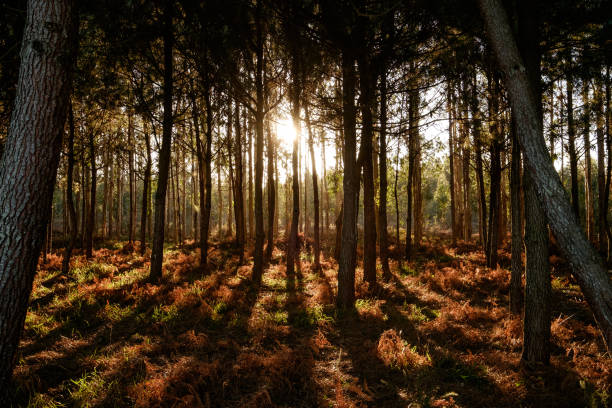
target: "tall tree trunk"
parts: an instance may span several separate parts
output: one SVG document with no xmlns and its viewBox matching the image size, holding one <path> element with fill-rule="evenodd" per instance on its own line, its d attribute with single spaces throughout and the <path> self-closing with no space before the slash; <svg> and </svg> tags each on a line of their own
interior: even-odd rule
<svg viewBox="0 0 612 408">
<path fill-rule="evenodd" d="M 245 230 L 245 224 L 243 190 L 243 176 L 242 153 L 242 134 L 241 129 L 239 104 L 236 102 L 234 115 L 235 127 L 234 159 L 236 168 L 234 180 L 234 208 L 236 227 L 236 242 L 239 252 L 239 263 L 242 264 L 244 260 Z"/>
<path fill-rule="evenodd" d="M 314 246 L 313 250 L 314 258 L 314 267 L 315 271 L 321 271 L 320 256 L 320 227 L 319 223 L 320 219 L 319 206 L 319 200 L 318 179 L 316 167 L 316 162 L 314 152 L 314 140 L 310 118 L 308 104 L 305 102 L 305 115 L 309 138 L 308 139 L 309 152 L 311 157 L 313 191 L 314 230 Z"/>
<path fill-rule="evenodd" d="M 0 405 L 11 406 L 10 395 L 13 388 L 10 383 L 16 353 L 26 314 L 28 302 L 44 237 L 45 227 L 49 220 L 56 174 L 60 155 L 63 130 L 69 101 L 70 77 L 73 61 L 72 54 L 76 28 L 73 24 L 73 1 L 52 0 L 28 0 L 26 19 L 20 56 L 21 60 L 16 95 L 9 128 L 0 164 L 0 269 L 0 367 Z"/>
<path fill-rule="evenodd" d="M 578 175 L 577 166 L 577 155 L 575 143 L 575 136 L 576 130 L 573 115 L 573 82 L 572 67 L 571 46 L 568 49 L 566 81 L 567 103 L 567 121 L 568 143 L 568 149 L 570 164 L 571 190 L 572 204 L 573 210 L 578 220 L 580 220 L 579 203 Z"/>
<path fill-rule="evenodd" d="M 583 104 L 584 108 L 583 117 L 583 135 L 585 154 L 585 223 L 587 236 L 591 242 L 595 242 L 594 214 L 593 201 L 594 198 L 591 186 L 592 174 L 590 131 L 590 110 L 589 103 L 588 80 L 584 78 L 583 93 Z"/>
<path fill-rule="evenodd" d="M 450 171 L 449 180 L 450 197 L 451 223 L 451 233 L 452 245 L 455 246 L 457 242 L 457 232 L 456 209 L 456 202 L 454 162 L 454 121 L 453 114 L 454 110 L 452 106 L 452 86 L 449 82 L 447 92 L 447 109 L 449 117 L 449 173 Z"/>
<path fill-rule="evenodd" d="M 388 261 L 388 241 L 387 218 L 387 192 L 388 188 L 387 169 L 387 143 L 386 139 L 387 125 L 387 74 L 386 69 L 383 69 L 380 77 L 380 91 L 381 95 L 380 104 L 380 122 L 379 145 L 379 153 L 380 157 L 379 164 L 379 245 L 380 260 L 382 265 L 384 279 L 388 279 L 391 274 Z"/>
<path fill-rule="evenodd" d="M 96 155 L 94 137 L 93 131 L 89 135 L 88 145 L 89 151 L 91 177 L 90 192 L 90 200 L 87 221 L 86 246 L 86 257 L 90 259 L 93 255 L 93 244 L 96 222 L 96 198 L 97 176 L 96 162 L 95 153 Z"/>
<path fill-rule="evenodd" d="M 510 311 L 515 314 L 520 315 L 523 304 L 522 273 L 523 269 L 522 254 L 523 246 L 522 217 L 520 193 L 521 195 L 521 161 L 520 148 L 516 132 L 515 118 L 513 115 L 512 131 L 512 145 L 510 193 L 511 203 L 511 269 L 510 292 Z"/>
<path fill-rule="evenodd" d="M 501 180 L 501 165 L 500 161 L 501 145 L 499 126 L 500 117 L 498 100 L 500 91 L 497 80 L 489 76 L 489 96 L 490 100 L 489 113 L 490 117 L 494 117 L 493 122 L 492 138 L 490 148 L 491 163 L 490 168 L 490 184 L 489 207 L 488 245 L 487 252 L 487 266 L 491 268 L 496 268 L 498 262 L 499 230 L 498 226 L 500 211 L 499 213 Z"/>
<path fill-rule="evenodd" d="M 267 167 L 267 175 L 268 217 L 267 244 L 265 252 L 265 262 L 268 263 L 271 259 L 274 246 L 274 239 L 276 211 L 276 182 L 274 178 L 274 172 L 275 170 L 274 161 L 276 154 L 275 142 L 270 127 L 270 122 L 268 119 L 267 124 L 267 160 L 268 158 Z"/>
<path fill-rule="evenodd" d="M 374 202 L 375 198 L 374 180 L 372 154 L 373 123 L 372 110 L 374 102 L 374 77 L 371 67 L 371 63 L 368 55 L 364 54 L 360 56 L 358 63 L 360 78 L 360 87 L 361 93 L 360 104 L 362 120 L 361 145 L 359 153 L 359 161 L 363 169 L 363 185 L 364 195 L 363 199 L 364 215 L 364 252 L 363 275 L 364 280 L 372 289 L 376 284 L 376 211 Z"/>
<path fill-rule="evenodd" d="M 248 219 L 249 231 L 248 235 L 249 239 L 253 239 L 254 235 L 254 204 L 253 181 L 253 157 L 252 146 L 252 120 L 249 120 L 250 125 L 247 132 L 248 142 L 248 195 Z"/>
<path fill-rule="evenodd" d="M 107 223 L 106 217 L 107 213 L 108 193 L 109 176 L 108 171 L 108 159 L 110 156 L 110 152 L 106 152 L 103 156 L 103 174 L 104 182 L 102 215 L 102 229 L 101 233 L 102 237 L 102 241 L 106 239 Z"/>
<path fill-rule="evenodd" d="M 200 249 L 201 251 L 200 264 L 207 269 L 207 260 L 209 243 L 211 210 L 212 206 L 212 169 L 211 165 L 212 157 L 212 136 L 213 116 L 210 85 L 207 77 L 204 83 L 204 98 L 206 113 L 206 141 L 204 147 L 203 168 L 200 161 L 199 172 L 199 177 L 204 180 L 204 189 L 202 189 L 202 181 L 199 186 L 201 211 L 200 224 Z M 219 221 L 221 229 L 221 209 L 222 207 L 220 185 L 220 166 L 218 173 L 220 209 L 219 214 Z"/>
<path fill-rule="evenodd" d="M 134 135 L 133 118 L 130 110 L 128 110 L 128 167 L 129 189 L 129 203 L 130 209 L 128 231 L 128 241 L 131 246 L 134 240 L 135 232 L 135 188 L 134 157 L 133 147 L 134 139 Z"/>
<path fill-rule="evenodd" d="M 75 134 L 74 117 L 71 102 L 69 105 L 68 117 L 69 123 L 68 146 L 66 178 L 67 188 L 66 196 L 67 200 L 67 209 L 69 225 L 70 237 L 66 246 L 62 264 L 62 275 L 68 275 L 71 255 L 73 249 L 76 244 L 77 236 L 77 216 L 73 199 L 73 171 L 75 162 L 74 151 L 74 138 Z"/>
<path fill-rule="evenodd" d="M 345 49 L 342 56 L 342 86 L 344 141 L 344 167 L 343 190 L 342 237 L 339 261 L 337 306 L 341 308 L 354 308 L 355 294 L 354 290 L 355 278 L 356 253 L 357 237 L 357 225 L 359 190 L 359 171 L 356 161 L 356 125 L 355 88 L 356 77 L 354 66 L 354 57 L 349 50 Z"/>
<path fill-rule="evenodd" d="M 525 156 L 525 164 L 535 186 L 538 199 L 543 208 L 551 228 L 562 250 L 572 266 L 574 274 L 594 314 L 608 349 L 612 351 L 612 285 L 600 258 L 587 239 L 570 205 L 568 198 L 549 156 L 545 143 L 535 95 L 526 72 L 509 24 L 508 19 L 500 0 L 478 0 L 492 48 L 497 58 L 500 69 L 504 73 L 511 106 L 516 114 L 517 119 L 519 140 Z"/>
<path fill-rule="evenodd" d="M 286 265 L 287 277 L 291 279 L 293 278 L 296 259 L 299 263 L 298 229 L 299 225 L 300 205 L 299 178 L 298 151 L 301 133 L 300 105 L 301 95 L 300 71 L 301 67 L 298 55 L 295 49 L 292 59 L 292 82 L 290 90 L 291 94 L 291 109 L 293 124 L 296 134 L 293 141 L 292 158 L 292 210 L 291 223 L 287 250 Z"/>
<path fill-rule="evenodd" d="M 161 279 L 162 272 L 166 198 L 171 151 L 173 120 L 172 104 L 173 96 L 173 27 L 172 23 L 173 15 L 172 2 L 166 2 L 164 15 L 163 49 L 164 53 L 163 112 L 162 144 L 158 161 L 159 166 L 157 187 L 155 195 L 155 205 L 154 226 L 150 275 L 152 282 Z"/>
<path fill-rule="evenodd" d="M 146 236 L 147 216 L 149 212 L 149 207 L 151 180 L 151 169 L 152 163 L 150 137 L 147 125 L 147 121 L 143 117 L 143 130 L 146 149 L 146 159 L 143 184 L 142 211 L 141 215 L 140 248 L 140 252 L 143 256 L 146 251 Z"/>
<path fill-rule="evenodd" d="M 252 278 L 254 282 L 259 283 L 261 280 L 263 272 L 263 254 L 265 234 L 264 230 L 263 207 L 263 193 L 262 189 L 263 179 L 263 157 L 264 131 L 263 127 L 264 113 L 264 89 L 263 78 L 264 62 L 263 47 L 264 45 L 262 15 L 262 0 L 257 0 L 256 5 L 256 15 L 255 19 L 256 31 L 256 70 L 255 74 L 256 92 L 256 115 L 255 166 L 255 234 L 254 262 Z"/>
<path fill-rule="evenodd" d="M 598 189 L 598 237 L 599 251 L 602 256 L 607 256 L 607 238 L 605 226 L 606 224 L 606 214 L 605 210 L 607 201 L 607 197 L 605 194 L 605 142 L 604 116 L 601 83 L 597 83 L 595 91 L 595 98 L 597 146 L 597 157 L 598 169 L 597 173 Z"/>
</svg>

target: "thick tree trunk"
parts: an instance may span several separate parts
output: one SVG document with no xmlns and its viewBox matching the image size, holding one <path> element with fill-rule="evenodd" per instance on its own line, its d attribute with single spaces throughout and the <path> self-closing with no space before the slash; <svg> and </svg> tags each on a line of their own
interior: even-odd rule
<svg viewBox="0 0 612 408">
<path fill-rule="evenodd" d="M 487 266 L 491 268 L 496 268 L 498 261 L 499 231 L 498 225 L 500 212 L 499 213 L 501 180 L 501 165 L 500 161 L 501 145 L 501 135 L 499 129 L 499 118 L 494 119 L 490 152 L 491 161 L 490 170 L 489 216 L 487 258 Z M 489 96 L 490 100 L 489 111 L 489 116 L 499 116 L 499 108 L 498 99 L 499 87 L 496 79 L 489 77 Z M 490 82 L 494 82 L 493 86 Z"/>
<path fill-rule="evenodd" d="M 608 349 L 612 351 L 612 285 L 600 258 L 587 239 L 570 204 L 568 197 L 552 163 L 545 144 L 541 122 L 539 118 L 535 93 L 531 86 L 510 27 L 507 16 L 500 0 L 478 0 L 483 15 L 489 38 L 501 69 L 505 76 L 505 84 L 508 91 L 510 102 L 517 119 L 519 140 L 525 156 L 525 163 L 534 183 L 539 201 L 542 205 L 549 223 L 561 248 L 573 267 L 573 272 L 594 314 Z"/>
<path fill-rule="evenodd" d="M 521 161 L 520 148 L 516 133 L 516 125 L 513 117 L 512 130 L 512 146 L 511 169 L 510 195 L 511 201 L 511 269 L 510 292 L 510 311 L 515 314 L 520 315 L 523 304 L 522 273 L 523 269 L 522 255 L 523 245 L 522 217 L 520 193 L 521 195 Z"/>
<path fill-rule="evenodd" d="M 287 251 L 286 265 L 287 277 L 293 277 L 296 259 L 299 263 L 298 229 L 300 210 L 300 196 L 298 154 L 301 133 L 300 104 L 301 94 L 300 71 L 300 65 L 297 55 L 294 55 L 292 61 L 292 70 L 291 99 L 292 119 L 296 134 L 293 144 L 292 157 L 292 208 L 291 223 Z"/>
<path fill-rule="evenodd" d="M 374 202 L 375 196 L 372 154 L 373 122 L 372 109 L 374 102 L 374 91 L 373 87 L 374 79 L 368 54 L 362 55 L 359 59 L 360 88 L 361 92 L 360 103 L 362 121 L 361 144 L 359 154 L 359 161 L 363 169 L 363 185 L 364 195 L 363 199 L 364 217 L 364 250 L 363 279 L 372 289 L 376 284 L 376 211 Z"/>
<path fill-rule="evenodd" d="M 588 80 L 584 78 L 583 93 L 583 137 L 585 153 L 585 207 L 585 224 L 587 236 L 591 242 L 595 243 L 594 212 L 593 203 L 594 195 L 591 187 L 592 175 L 591 149 L 590 134 L 590 110 L 589 103 Z"/>
<path fill-rule="evenodd" d="M 344 167 L 343 190 L 342 235 L 341 247 L 339 261 L 337 306 L 342 309 L 354 307 L 355 295 L 354 289 L 355 279 L 356 252 L 357 238 L 357 225 L 359 190 L 359 171 L 356 161 L 356 125 L 355 88 L 356 77 L 354 67 L 354 56 L 346 49 L 342 56 L 343 117 L 344 137 Z"/>
<path fill-rule="evenodd" d="M 548 230 L 545 220 L 545 215 L 541 207 L 529 172 L 525 170 L 525 240 L 526 262 L 525 308 L 523 331 L 523 343 L 522 360 L 528 362 L 549 363 L 550 347 L 551 291 L 550 270 L 548 259 Z"/>
<path fill-rule="evenodd" d="M 16 353 L 26 314 L 28 301 L 44 237 L 45 227 L 49 221 L 52 197 L 60 154 L 63 130 L 69 101 L 70 77 L 73 62 L 72 53 L 76 27 L 73 23 L 73 2 L 59 0 L 49 1 L 29 0 L 27 6 L 26 20 L 21 49 L 21 61 L 17 91 L 8 132 L 0 165 L 0 339 L 0 405 L 10 406 L 10 393 L 13 388 L 10 383 Z"/>
<path fill-rule="evenodd" d="M 171 2 L 166 2 L 166 7 L 164 11 L 164 27 L 163 40 L 164 62 L 163 105 L 162 146 L 159 154 L 158 165 L 159 166 L 157 187 L 155 195 L 155 209 L 153 238 L 151 262 L 150 277 L 152 281 L 156 281 L 160 279 L 162 275 L 163 251 L 167 185 L 170 164 L 173 118 L 172 106 L 173 92 L 173 34 L 172 19 L 173 11 Z"/>
</svg>

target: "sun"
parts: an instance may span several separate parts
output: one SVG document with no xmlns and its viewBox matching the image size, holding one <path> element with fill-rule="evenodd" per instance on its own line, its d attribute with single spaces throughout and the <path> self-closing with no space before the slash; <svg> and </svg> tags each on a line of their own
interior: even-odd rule
<svg viewBox="0 0 612 408">
<path fill-rule="evenodd" d="M 276 132 L 278 141 L 288 147 L 291 146 L 296 138 L 296 132 L 295 127 L 292 120 L 288 118 L 283 118 L 276 123 Z"/>
</svg>

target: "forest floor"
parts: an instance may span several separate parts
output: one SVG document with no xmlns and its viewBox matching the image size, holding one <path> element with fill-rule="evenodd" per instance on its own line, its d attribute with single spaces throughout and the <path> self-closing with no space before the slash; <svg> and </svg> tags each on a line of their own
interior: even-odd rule
<svg viewBox="0 0 612 408">
<path fill-rule="evenodd" d="M 27 407 L 121 407 L 125 406 L 204 407 L 553 407 L 604 406 L 612 403 L 612 366 L 591 315 L 563 260 L 552 255 L 554 290 L 551 367 L 519 367 L 522 331 L 520 319 L 508 312 L 509 253 L 504 249 L 500 269 L 486 269 L 483 252 L 472 243 L 452 247 L 441 237 L 426 241 L 411 263 L 391 261 L 392 279 L 370 294 L 364 284 L 358 283 L 356 310 L 339 315 L 334 308 L 337 264 L 326 257 L 321 274 L 311 270 L 311 255 L 304 251 L 295 281 L 287 281 L 281 250 L 275 249 L 274 258 L 258 288 L 250 283 L 251 266 L 237 266 L 238 257 L 229 242 L 213 243 L 210 274 L 202 274 L 193 245 L 166 250 L 163 280 L 158 284 L 147 283 L 148 256 L 142 257 L 117 242 L 97 251 L 89 261 L 77 252 L 69 276 L 60 275 L 61 253 L 49 255 L 36 277 L 15 372 L 17 402 Z M 356 281 L 361 282 L 361 272 L 358 268 Z"/>
</svg>

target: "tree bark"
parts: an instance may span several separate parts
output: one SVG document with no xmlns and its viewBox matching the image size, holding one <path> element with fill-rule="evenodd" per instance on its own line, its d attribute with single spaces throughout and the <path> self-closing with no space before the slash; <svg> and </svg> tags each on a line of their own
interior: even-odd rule
<svg viewBox="0 0 612 408">
<path fill-rule="evenodd" d="M 164 60 L 163 105 L 162 144 L 158 161 L 158 181 L 155 196 L 155 205 L 154 226 L 150 275 L 151 281 L 157 281 L 161 278 L 162 274 L 165 216 L 167 188 L 171 151 L 173 120 L 172 104 L 173 96 L 173 28 L 172 23 L 173 17 L 172 2 L 166 2 L 164 13 L 163 42 Z"/>
<path fill-rule="evenodd" d="M 567 104 L 567 120 L 568 142 L 568 151 L 570 163 L 571 191 L 572 203 L 572 207 L 576 216 L 580 221 L 579 202 L 578 177 L 577 166 L 577 155 L 575 143 L 575 133 L 576 133 L 573 115 L 573 83 L 572 66 L 571 46 L 568 49 L 566 82 Z"/>
<path fill-rule="evenodd" d="M 66 178 L 67 188 L 66 195 L 68 219 L 70 235 L 65 251 L 62 263 L 62 274 L 67 275 L 69 271 L 70 261 L 72 251 L 76 244 L 77 236 L 77 217 L 73 197 L 73 171 L 75 162 L 74 151 L 74 138 L 75 134 L 74 117 L 71 103 L 69 103 L 68 117 L 69 123 L 68 145 L 67 164 L 67 171 Z"/>
<path fill-rule="evenodd" d="M 598 168 L 597 172 L 598 190 L 598 237 L 599 251 L 602 256 L 607 255 L 607 236 L 605 227 L 606 223 L 606 214 L 605 210 L 607 201 L 607 197 L 605 194 L 605 146 L 605 138 L 603 102 L 601 84 L 599 82 L 595 92 L 597 145 L 597 158 Z"/>
<path fill-rule="evenodd" d="M 298 57 L 294 52 L 292 59 L 292 82 L 290 91 L 291 93 L 291 104 L 293 125 L 296 133 L 293 143 L 292 158 L 292 208 L 291 223 L 287 251 L 286 265 L 287 277 L 292 278 L 294 273 L 296 258 L 299 262 L 298 232 L 300 199 L 300 194 L 298 164 L 298 150 L 301 134 L 300 105 L 301 93 L 300 72 L 300 65 Z"/>
<path fill-rule="evenodd" d="M 456 209 L 456 203 L 454 163 L 454 123 L 452 101 L 452 86 L 449 82 L 447 92 L 447 109 L 449 117 L 449 171 L 450 172 L 449 179 L 450 200 L 451 220 L 451 233 L 452 245 L 455 246 L 457 242 L 457 232 Z"/>
<path fill-rule="evenodd" d="M 274 164 L 274 159 L 276 155 L 276 151 L 275 142 L 270 127 L 270 123 L 268 119 L 267 124 L 267 157 L 268 161 L 267 166 L 267 171 L 268 221 L 268 231 L 267 244 L 265 254 L 265 262 L 269 263 L 271 259 L 274 246 L 275 218 L 276 210 L 276 184 L 274 176 L 275 167 Z"/>
<path fill-rule="evenodd" d="M 525 157 L 525 163 L 535 186 L 537 195 L 560 246 L 572 266 L 574 274 L 594 314 L 608 349 L 612 351 L 612 285 L 600 258 L 587 239 L 570 204 L 568 197 L 553 166 L 545 144 L 541 122 L 538 118 L 537 103 L 535 93 L 531 86 L 510 27 L 507 16 L 500 0 L 478 0 L 489 38 L 501 70 L 505 76 L 505 82 L 511 105 L 517 118 L 519 140 Z"/>
<path fill-rule="evenodd" d="M 361 143 L 359 154 L 359 161 L 363 169 L 363 186 L 364 194 L 363 198 L 364 218 L 364 251 L 363 278 L 371 289 L 376 285 L 376 213 L 374 201 L 375 196 L 372 153 L 373 124 L 372 109 L 374 101 L 374 92 L 373 85 L 374 79 L 370 61 L 368 55 L 364 54 L 360 56 L 358 63 L 360 78 L 359 82 L 361 91 L 360 104 L 362 120 Z"/>
<path fill-rule="evenodd" d="M 252 278 L 254 282 L 259 283 L 261 280 L 263 272 L 263 254 L 265 234 L 264 230 L 263 207 L 263 193 L 262 189 L 263 179 L 263 154 L 264 132 L 263 128 L 264 112 L 264 89 L 263 78 L 264 62 L 263 47 L 264 47 L 262 15 L 262 0 L 257 0 L 255 21 L 256 29 L 256 70 L 255 74 L 256 96 L 256 114 L 255 163 L 255 234 L 254 262 Z"/>
<path fill-rule="evenodd" d="M 309 138 L 308 141 L 309 151 L 311 158 L 312 172 L 313 194 L 314 227 L 314 245 L 313 249 L 314 261 L 314 270 L 318 272 L 321 270 L 320 257 L 320 223 L 318 177 L 316 167 L 316 162 L 314 152 L 314 138 L 311 125 L 308 104 L 305 104 L 305 115 Z"/>
<path fill-rule="evenodd" d="M 387 127 L 387 74 L 386 69 L 383 69 L 380 76 L 380 122 L 379 145 L 379 205 L 379 248 L 380 260 L 382 265 L 383 277 L 387 280 L 391 275 L 388 259 L 388 244 L 387 199 L 388 184 L 387 173 L 387 143 L 386 139 Z"/>
<path fill-rule="evenodd" d="M 21 48 L 21 61 L 15 101 L 8 132 L 0 165 L 0 339 L 0 405 L 10 406 L 11 376 L 17 349 L 26 314 L 28 302 L 45 233 L 45 228 L 49 220 L 56 174 L 60 155 L 62 137 L 68 106 L 76 27 L 72 1 L 28 0 L 26 20 Z"/>
<path fill-rule="evenodd" d="M 90 132 L 88 142 L 91 176 L 90 183 L 90 194 L 86 232 L 86 257 L 90 259 L 93 255 L 93 243 L 96 221 L 96 195 L 97 179 L 95 140 L 93 132 Z"/>
<path fill-rule="evenodd" d="M 234 208 L 236 228 L 236 242 L 239 253 L 239 262 L 241 265 L 244 261 L 245 229 L 244 202 L 243 193 L 243 176 L 242 153 L 242 136 L 240 120 L 240 111 L 238 103 L 236 103 L 234 112 L 235 132 L 234 155 L 235 168 L 234 187 Z"/>
<path fill-rule="evenodd" d="M 594 197 L 591 186 L 592 172 L 590 132 L 590 110 L 589 103 L 588 80 L 583 78 L 584 83 L 583 88 L 583 104 L 584 108 L 583 117 L 583 137 L 585 153 L 585 171 L 584 175 L 585 179 L 585 224 L 587 236 L 591 242 L 595 243 L 594 213 L 593 202 Z"/>
<path fill-rule="evenodd" d="M 515 314 L 520 315 L 523 304 L 523 296 L 522 279 L 523 265 L 522 258 L 523 242 L 521 201 L 520 197 L 521 191 L 521 161 L 520 148 L 516 132 L 516 125 L 513 117 L 512 130 L 512 145 L 510 193 L 511 197 L 511 269 L 510 292 L 510 311 Z"/>
<path fill-rule="evenodd" d="M 151 151 L 150 137 L 148 130 L 146 119 L 143 117 L 144 137 L 146 148 L 146 159 L 143 184 L 142 211 L 141 215 L 140 236 L 140 251 L 141 255 L 144 255 L 146 251 L 146 234 L 147 218 L 149 211 L 149 201 L 151 182 L 151 168 L 152 164 Z"/>
<path fill-rule="evenodd" d="M 343 119 L 344 135 L 344 167 L 343 190 L 342 237 L 339 261 L 337 306 L 341 309 L 354 308 L 355 294 L 354 290 L 355 278 L 356 252 L 357 238 L 357 225 L 359 190 L 359 171 L 356 161 L 356 134 L 355 79 L 354 57 L 349 50 L 345 49 L 342 56 Z"/>
</svg>

